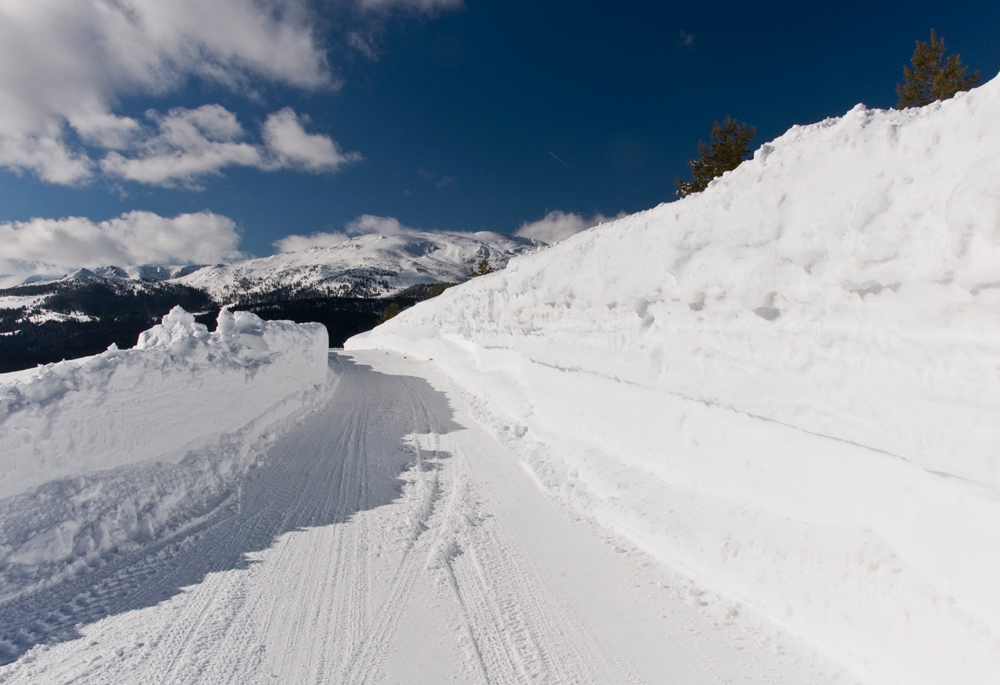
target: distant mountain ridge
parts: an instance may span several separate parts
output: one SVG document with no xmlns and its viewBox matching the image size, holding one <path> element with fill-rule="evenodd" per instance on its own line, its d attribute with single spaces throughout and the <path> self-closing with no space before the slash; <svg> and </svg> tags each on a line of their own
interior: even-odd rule
<svg viewBox="0 0 1000 685">
<path fill-rule="evenodd" d="M 532 239 L 487 232 L 470 233 L 408 232 L 398 235 L 370 234 L 356 237 L 330 247 L 318 247 L 261 258 L 200 268 L 174 278 L 178 283 L 204 291 L 221 305 L 311 297 L 338 297 L 381 298 L 396 294 L 411 286 L 438 283 L 456 283 L 466 280 L 469 268 L 486 258 L 495 268 L 503 268 L 512 257 L 538 249 L 545 244 Z"/>
<path fill-rule="evenodd" d="M 187 275 L 205 267 L 201 265 L 138 265 L 125 267 L 111 266 L 102 267 L 91 270 L 82 269 L 70 275 L 91 273 L 99 277 L 108 278 L 148 281 L 156 281 L 176 279 Z"/>
<path fill-rule="evenodd" d="M 213 322 L 218 308 L 252 309 L 265 318 L 320 322 L 327 326 L 332 345 L 339 346 L 347 337 L 375 326 L 389 304 L 405 308 L 437 291 L 428 286 L 466 281 L 470 268 L 485 259 L 498 270 L 515 256 L 537 250 L 546 244 L 531 239 L 488 232 L 466 233 L 408 232 L 397 235 L 370 234 L 354 237 L 336 245 L 223 264 L 110 266 L 77 270 L 60 278 L 33 278 L 0 290 L 0 372 L 97 353 L 114 343 L 123 348 L 134 345 L 136 336 L 177 304 L 190 311 L 202 313 L 206 322 Z"/>
<path fill-rule="evenodd" d="M 163 265 L 107 266 L 91 269 L 79 269 L 60 278 L 31 278 L 0 290 L 0 309 L 9 306 L 5 299 L 19 295 L 24 288 L 47 285 L 60 281 L 99 278 L 120 281 L 168 281 L 201 290 L 222 306 L 258 299 L 273 300 L 272 295 L 299 299 L 307 297 L 356 297 L 379 298 L 393 295 L 411 286 L 465 281 L 470 268 L 486 258 L 495 269 L 503 268 L 512 257 L 536 250 L 546 244 L 533 239 L 489 232 L 464 233 L 452 232 L 408 232 L 397 235 L 368 234 L 348 239 L 340 244 L 215 265 Z"/>
</svg>

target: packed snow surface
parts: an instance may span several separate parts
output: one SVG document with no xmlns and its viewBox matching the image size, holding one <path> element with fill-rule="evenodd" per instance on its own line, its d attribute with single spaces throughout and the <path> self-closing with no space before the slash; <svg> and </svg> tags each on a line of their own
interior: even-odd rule
<svg viewBox="0 0 1000 685">
<path fill-rule="evenodd" d="M 799 640 L 775 630 L 753 612 L 665 569 L 628 543 L 601 530 L 545 496 L 534 476 L 511 457 L 511 427 L 483 412 L 479 399 L 463 392 L 424 361 L 381 352 L 331 353 L 327 398 L 312 414 L 266 447 L 255 468 L 218 489 L 219 503 L 186 526 L 137 537 L 132 547 L 104 553 L 59 582 L 0 603 L 0 683 L 44 683 L 298 683 L 432 685 L 451 682 L 485 685 L 723 684 L 750 680 L 771 685 L 851 685 L 855 680 Z M 18 518 L 75 500 L 103 501 L 111 493 L 65 481 L 43 489 L 48 498 L 16 498 Z M 133 482 L 164 483 L 197 471 L 135 469 Z"/>
<path fill-rule="evenodd" d="M 513 259 L 505 271 L 476 279 L 347 342 L 347 349 L 386 349 L 431 360 L 507 422 L 526 462 L 549 492 L 668 563 L 805 636 L 873 683 L 1000 683 L 1000 393 L 1000 78 L 974 91 L 921 109 L 881 111 L 858 106 L 840 118 L 792 129 L 701 193 L 588 231 L 539 253 Z"/>
</svg>

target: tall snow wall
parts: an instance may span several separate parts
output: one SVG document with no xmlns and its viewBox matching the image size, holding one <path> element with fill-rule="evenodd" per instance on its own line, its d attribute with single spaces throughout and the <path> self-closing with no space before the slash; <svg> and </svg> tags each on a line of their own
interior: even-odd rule
<svg viewBox="0 0 1000 685">
<path fill-rule="evenodd" d="M 208 446 L 225 434 L 239 430 L 257 420 L 260 432 L 300 407 L 294 397 L 327 381 L 328 343 L 323 325 L 266 322 L 249 312 L 220 311 L 217 330 L 211 334 L 188 313 L 177 306 L 156 326 L 142 334 L 134 350 L 111 350 L 87 359 L 48 365 L 29 371 L 0 375 L 0 499 L 17 494 L 46 482 L 143 461 L 180 461 L 188 452 Z"/>
<path fill-rule="evenodd" d="M 922 110 L 880 111 L 858 106 L 840 118 L 791 129 L 702 193 L 589 230 L 559 245 L 512 261 L 506 270 L 455 288 L 348 342 L 347 348 L 385 348 L 431 359 L 514 429 L 526 460 L 551 491 L 669 563 L 771 616 L 878 683 L 1000 683 L 1000 343 L 1000 79 Z"/>
</svg>

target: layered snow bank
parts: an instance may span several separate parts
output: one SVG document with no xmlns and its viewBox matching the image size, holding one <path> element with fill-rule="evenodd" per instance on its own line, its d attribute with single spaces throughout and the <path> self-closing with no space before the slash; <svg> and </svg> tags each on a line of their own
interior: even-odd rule
<svg viewBox="0 0 1000 685">
<path fill-rule="evenodd" d="M 176 534 L 238 504 L 241 482 L 280 435 L 327 401 L 338 379 L 329 373 L 326 330 L 320 325 L 266 322 L 249 313 L 221 311 L 216 332 L 210 333 L 182 309 L 176 308 L 157 326 L 143 333 L 135 350 L 111 350 L 96 356 L 0 376 L 0 603 L 111 563 L 127 554 L 140 555 L 169 543 Z M 21 652 L 0 638 L 0 663 Z M 38 623 L 42 637 L 48 624 Z"/>
<path fill-rule="evenodd" d="M 1000 79 L 974 91 L 918 110 L 878 111 L 858 106 L 841 118 L 792 129 L 700 194 L 587 231 L 543 252 L 513 260 L 505 271 L 459 286 L 348 342 L 347 349 L 384 348 L 432 359 L 458 382 L 482 397 L 499 427 L 550 490 L 664 559 L 799 631 L 877 683 L 995 683 L 1000 675 L 1000 476 L 1000 128 Z"/>
<path fill-rule="evenodd" d="M 140 461 L 175 462 L 280 407 L 291 396 L 326 382 L 328 345 L 325 328 L 318 324 L 299 325 L 286 322 L 265 322 L 249 312 L 220 312 L 217 331 L 212 334 L 179 306 L 162 319 L 162 323 L 141 334 L 133 350 L 111 349 L 95 357 L 39 367 L 30 371 L 0 375 L 0 498 L 11 496 L 47 482 Z"/>
</svg>

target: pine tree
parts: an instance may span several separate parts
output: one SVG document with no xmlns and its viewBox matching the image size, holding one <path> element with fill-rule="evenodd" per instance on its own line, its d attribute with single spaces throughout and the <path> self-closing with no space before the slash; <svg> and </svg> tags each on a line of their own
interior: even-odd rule
<svg viewBox="0 0 1000 685">
<path fill-rule="evenodd" d="M 468 274 L 469 279 L 495 272 L 495 270 L 487 259 L 483 259 L 474 267 L 470 267 Z"/>
<path fill-rule="evenodd" d="M 713 179 L 737 167 L 752 154 L 749 144 L 756 132 L 755 128 L 728 116 L 723 123 L 715 121 L 711 133 L 711 143 L 707 145 L 699 140 L 699 158 L 688 161 L 693 177 L 693 181 L 686 181 L 677 177 L 677 195 L 684 196 L 704 190 Z"/>
<path fill-rule="evenodd" d="M 951 55 L 945 58 L 946 49 L 944 39 L 938 39 L 933 28 L 930 34 L 930 44 L 918 41 L 911 61 L 913 68 L 904 66 L 904 82 L 895 86 L 899 100 L 896 106 L 899 110 L 909 107 L 921 107 L 937 101 L 952 98 L 956 93 L 975 87 L 980 82 L 980 71 L 966 76 L 967 67 L 961 63 L 959 55 Z"/>
</svg>

